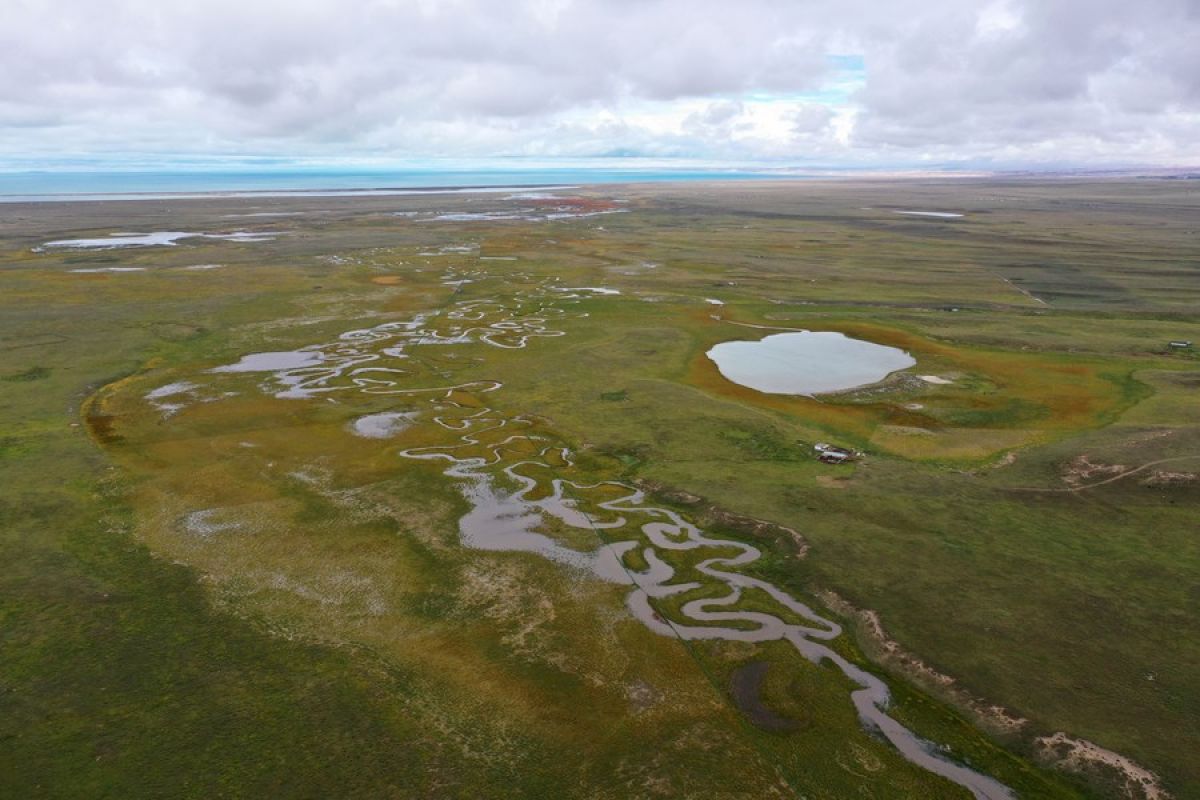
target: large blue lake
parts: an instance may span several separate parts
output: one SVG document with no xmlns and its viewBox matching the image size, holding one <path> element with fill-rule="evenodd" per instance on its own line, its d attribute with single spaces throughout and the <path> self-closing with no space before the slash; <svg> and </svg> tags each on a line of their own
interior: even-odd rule
<svg viewBox="0 0 1200 800">
<path fill-rule="evenodd" d="M 467 170 L 451 169 L 419 169 L 392 171 L 292 170 L 267 169 L 263 170 L 113 171 L 44 171 L 0 172 L 0 202 L 100 199 L 118 199 L 131 196 L 151 197 L 226 194 L 257 196 L 291 195 L 300 193 L 333 194 L 390 194 L 405 190 L 468 187 L 519 187 L 553 185 L 799 178 L 805 176 L 796 172 L 767 169 L 688 169 L 652 168 L 642 169 L 590 167 L 584 168 L 527 168 Z"/>
</svg>

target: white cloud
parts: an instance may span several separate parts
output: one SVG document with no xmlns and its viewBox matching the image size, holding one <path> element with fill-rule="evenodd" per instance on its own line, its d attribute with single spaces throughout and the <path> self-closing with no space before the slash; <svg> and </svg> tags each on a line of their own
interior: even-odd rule
<svg viewBox="0 0 1200 800">
<path fill-rule="evenodd" d="M 1192 0 L 877 0 L 742 0 L 736 3 L 713 0 L 377 0 L 351 4 L 335 0 L 212 0 L 199 4 L 153 0 L 7 0 L 0 32 L 0 166 L 77 157 L 269 154 L 316 159 L 527 156 L 576 157 L 619 153 L 718 159 L 882 164 L 924 162 L 1200 162 L 1200 7 Z"/>
</svg>

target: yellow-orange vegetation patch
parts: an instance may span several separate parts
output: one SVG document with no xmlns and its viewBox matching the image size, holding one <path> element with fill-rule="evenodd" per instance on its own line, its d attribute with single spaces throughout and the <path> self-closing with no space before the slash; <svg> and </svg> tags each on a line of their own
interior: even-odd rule
<svg viewBox="0 0 1200 800">
<path fill-rule="evenodd" d="M 838 399 L 766 394 L 738 385 L 724 378 L 703 351 L 694 358 L 686 380 L 707 392 L 757 407 L 779 411 L 885 451 L 911 458 L 978 459 L 1061 432 L 1084 429 L 1100 424 L 1104 415 L 1119 408 L 1124 398 L 1121 388 L 1102 374 L 1113 365 L 1092 358 L 1065 363 L 1061 355 L 966 348 L 935 341 L 908 331 L 871 323 L 823 321 L 815 327 L 906 350 L 919 362 L 935 361 L 949 371 L 986 376 L 996 390 L 975 396 L 945 395 L 939 408 L 955 407 L 974 412 L 996 412 L 1000 419 L 990 418 L 985 425 L 949 427 L 926 409 L 909 409 L 890 401 L 846 403 Z M 1036 410 L 1035 419 L 1014 418 L 1010 427 L 1003 422 L 1002 413 L 1015 402 Z"/>
<path fill-rule="evenodd" d="M 703 354 L 693 360 L 687 381 L 708 392 L 754 406 L 794 415 L 820 427 L 839 430 L 863 440 L 868 440 L 879 423 L 915 427 L 938 427 L 939 423 L 927 415 L 884 403 L 841 405 L 801 396 L 767 394 L 733 383 L 720 374 L 714 363 Z"/>
<path fill-rule="evenodd" d="M 911 459 L 935 459 L 980 460 L 1000 451 L 1030 444 L 1045 435 L 1038 430 L 1020 429 L 945 428 L 936 431 L 924 429 L 907 429 L 897 426 L 881 425 L 876 430 L 870 441 L 872 447 Z"/>
</svg>

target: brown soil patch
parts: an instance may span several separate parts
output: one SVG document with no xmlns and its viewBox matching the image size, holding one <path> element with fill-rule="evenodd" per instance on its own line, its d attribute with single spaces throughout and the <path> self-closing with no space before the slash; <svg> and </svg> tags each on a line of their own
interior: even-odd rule
<svg viewBox="0 0 1200 800">
<path fill-rule="evenodd" d="M 372 283 L 379 285 L 391 286 L 400 284 L 402 280 L 401 276 L 389 275 L 384 276 L 377 276 L 370 279 Z"/>
<path fill-rule="evenodd" d="M 1117 464 L 1098 464 L 1091 462 L 1088 454 L 1083 454 L 1072 460 L 1063 471 L 1062 480 L 1072 487 L 1078 487 L 1098 477 L 1109 477 L 1121 474 L 1128 470 L 1128 466 Z"/>
<path fill-rule="evenodd" d="M 1015 451 L 1011 451 L 1007 453 L 992 466 L 993 469 L 998 469 L 1009 466 L 1017 460 L 1019 454 Z"/>
<path fill-rule="evenodd" d="M 956 679 L 938 671 L 905 649 L 887 634 L 877 612 L 867 609 L 859 609 L 831 590 L 819 593 L 821 600 L 833 611 L 857 621 L 859 631 L 865 638 L 868 652 L 885 665 L 899 672 L 919 685 L 948 700 L 958 707 L 967 710 L 981 725 L 994 732 L 1004 734 L 1018 732 L 1027 724 L 1027 720 L 1016 715 L 999 705 L 990 703 L 974 695 L 957 683 Z"/>
<path fill-rule="evenodd" d="M 1132 800 L 1168 800 L 1172 796 L 1162 785 L 1157 775 L 1123 756 L 1086 740 L 1073 738 L 1061 731 L 1052 735 L 1038 738 L 1035 743 L 1042 758 L 1060 768 L 1071 772 L 1101 776 L 1107 779 L 1115 779 L 1123 796 Z"/>
<path fill-rule="evenodd" d="M 1200 479 L 1200 475 L 1188 472 L 1171 472 L 1155 470 L 1146 478 L 1141 481 L 1142 485 L 1153 487 L 1163 487 L 1184 485 L 1195 482 Z"/>
</svg>

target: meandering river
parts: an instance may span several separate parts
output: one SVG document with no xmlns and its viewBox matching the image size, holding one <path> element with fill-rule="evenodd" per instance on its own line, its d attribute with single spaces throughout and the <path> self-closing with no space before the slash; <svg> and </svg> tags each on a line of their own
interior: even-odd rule
<svg viewBox="0 0 1200 800">
<path fill-rule="evenodd" d="M 547 439 L 533 419 L 504 414 L 487 405 L 487 399 L 503 385 L 488 379 L 454 380 L 454 374 L 482 363 L 476 356 L 450 358 L 454 346 L 481 345 L 509 349 L 524 349 L 538 338 L 566 336 L 566 322 L 585 313 L 583 303 L 615 302 L 601 294 L 590 300 L 566 299 L 558 286 L 550 282 L 508 298 L 458 301 L 445 310 L 344 333 L 332 342 L 310 346 L 290 354 L 248 354 L 240 362 L 213 370 L 214 374 L 243 371 L 269 372 L 260 386 L 278 397 L 300 399 L 347 391 L 408 396 L 425 404 L 419 411 L 406 410 L 395 434 L 410 426 L 433 425 L 445 433 L 446 444 L 400 450 L 402 458 L 440 463 L 471 506 L 458 523 L 461 544 L 481 550 L 532 553 L 600 580 L 630 587 L 625 601 L 630 613 L 655 633 L 684 640 L 717 639 L 756 642 L 785 639 L 809 662 L 831 665 L 858 686 L 850 695 L 864 725 L 882 734 L 909 761 L 967 788 L 978 800 L 1010 800 L 1014 793 L 995 779 L 952 761 L 887 714 L 890 698 L 885 682 L 841 657 L 827 644 L 843 633 L 841 627 L 777 586 L 739 571 L 762 557 L 759 549 L 747 543 L 713 537 L 675 511 L 650 505 L 639 489 L 614 481 L 586 484 L 571 481 L 572 453 Z M 685 601 L 673 617 L 654 601 L 699 589 L 700 581 L 678 581 L 666 553 L 699 550 L 696 572 L 723 588 L 721 595 Z M 574 549 L 541 532 L 549 519 L 595 535 L 593 549 Z M 747 589 L 756 589 L 772 597 L 794 622 L 770 613 L 736 608 Z M 389 435 L 378 414 L 346 435 Z M 630 569 L 627 555 L 636 550 L 644 570 Z M 449 272 L 443 282 L 478 280 Z"/>
</svg>

